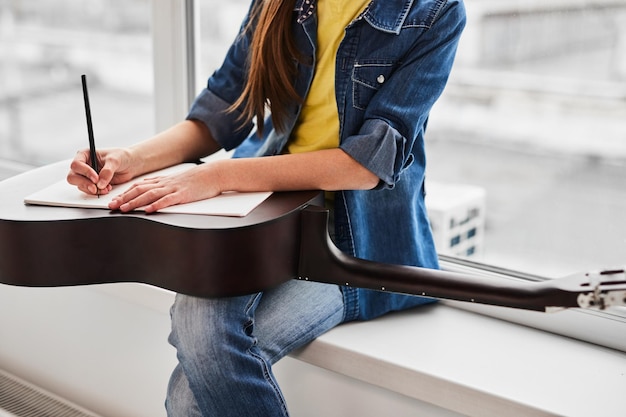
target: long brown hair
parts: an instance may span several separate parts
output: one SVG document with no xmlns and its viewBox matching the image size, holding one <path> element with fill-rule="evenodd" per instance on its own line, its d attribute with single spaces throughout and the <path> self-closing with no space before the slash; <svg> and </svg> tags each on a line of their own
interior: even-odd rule
<svg viewBox="0 0 626 417">
<path fill-rule="evenodd" d="M 293 85 L 297 69 L 296 64 L 300 57 L 292 35 L 292 16 L 295 0 L 260 0 L 252 11 L 250 21 L 246 30 L 250 30 L 254 27 L 251 40 L 247 66 L 248 77 L 241 95 L 237 101 L 231 106 L 231 111 L 242 106 L 241 120 L 244 125 L 256 118 L 257 128 L 260 136 L 263 132 L 266 107 L 270 108 L 273 125 L 279 131 L 285 132 L 289 104 L 302 101 Z"/>
</svg>

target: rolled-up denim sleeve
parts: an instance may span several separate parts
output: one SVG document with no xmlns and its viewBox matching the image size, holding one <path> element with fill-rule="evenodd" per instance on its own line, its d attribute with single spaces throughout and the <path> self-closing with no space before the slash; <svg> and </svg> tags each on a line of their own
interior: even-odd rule
<svg viewBox="0 0 626 417">
<path fill-rule="evenodd" d="M 410 150 L 406 144 L 407 140 L 395 129 L 389 124 L 379 119 L 371 119 L 364 122 L 358 135 L 350 136 L 341 144 L 341 148 L 357 161 L 379 177 L 381 182 L 377 188 L 388 188 L 393 187 L 403 169 L 409 166 L 413 161 L 412 155 L 404 155 Z"/>
<path fill-rule="evenodd" d="M 424 140 L 423 136 L 431 109 L 446 85 L 453 63 L 460 35 L 465 25 L 465 11 L 461 2 L 451 1 L 442 3 L 443 9 L 436 20 L 425 30 L 421 28 L 411 28 L 403 29 L 399 36 L 407 35 L 412 37 L 413 30 L 419 33 L 393 73 L 383 79 L 379 88 L 363 110 L 363 122 L 356 134 L 343 138 L 340 147 L 356 160 L 378 176 L 381 181 L 378 188 L 393 188 L 395 183 L 401 179 L 401 173 L 413 163 L 420 163 L 425 171 Z"/>
</svg>

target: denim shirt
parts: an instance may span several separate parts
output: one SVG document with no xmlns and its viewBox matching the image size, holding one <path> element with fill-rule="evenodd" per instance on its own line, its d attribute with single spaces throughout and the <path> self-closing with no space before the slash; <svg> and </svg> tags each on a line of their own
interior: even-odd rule
<svg viewBox="0 0 626 417">
<path fill-rule="evenodd" d="M 444 88 L 455 56 L 458 40 L 465 24 L 465 11 L 462 0 L 373 0 L 362 14 L 347 27 L 337 54 L 335 90 L 340 122 L 340 147 L 381 179 L 374 190 L 346 190 L 335 194 L 335 242 L 342 251 L 355 257 L 388 263 L 438 268 L 438 261 L 424 202 L 426 161 L 424 146 L 424 135 L 430 110 Z M 239 127 L 238 112 L 224 113 L 225 109 L 239 97 L 245 80 L 247 48 L 250 42 L 249 32 L 242 32 L 231 47 L 222 66 L 209 78 L 207 86 L 196 99 L 187 118 L 204 122 L 218 142 L 227 150 L 236 149 L 235 157 L 276 155 L 281 153 L 298 118 L 300 107 L 294 102 L 286 134 L 282 134 L 273 129 L 270 121 L 266 121 L 266 135 L 260 139 L 253 132 L 253 125 Z M 346 308 L 345 320 L 366 320 L 388 312 L 430 302 L 428 298 L 389 293 L 342 286 Z M 300 63 L 295 87 L 302 97 L 306 96 L 313 77 L 317 28 L 315 0 L 296 0 L 293 27 L 296 44 L 307 59 Z"/>
</svg>

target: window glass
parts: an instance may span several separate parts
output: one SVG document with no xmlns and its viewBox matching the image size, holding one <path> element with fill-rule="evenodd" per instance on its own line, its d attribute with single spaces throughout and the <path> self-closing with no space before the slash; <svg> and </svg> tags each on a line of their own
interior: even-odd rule
<svg viewBox="0 0 626 417">
<path fill-rule="evenodd" d="M 88 145 L 80 75 L 87 74 L 95 137 L 99 147 L 129 144 L 152 134 L 154 130 L 152 55 L 150 27 L 151 5 L 150 0 L 66 0 L 50 2 L 33 0 L 10 0 L 0 2 L 0 154 L 2 158 L 32 165 L 38 165 L 72 157 L 76 151 Z"/>
<path fill-rule="evenodd" d="M 198 49 L 199 61 L 196 83 L 196 89 L 199 91 L 206 86 L 206 81 L 213 71 L 220 66 L 227 52 L 228 48 L 238 34 L 241 25 L 250 5 L 250 0 L 231 0 L 225 2 L 218 0 L 204 0 L 198 4 L 200 45 Z"/>
<path fill-rule="evenodd" d="M 465 0 L 469 18 L 448 88 L 432 113 L 427 136 L 428 168 L 427 198 L 440 253 L 463 257 L 494 265 L 550 277 L 559 277 L 576 272 L 626 266 L 626 50 L 626 3 L 606 0 L 568 2 L 503 0 L 497 1 Z"/>
</svg>

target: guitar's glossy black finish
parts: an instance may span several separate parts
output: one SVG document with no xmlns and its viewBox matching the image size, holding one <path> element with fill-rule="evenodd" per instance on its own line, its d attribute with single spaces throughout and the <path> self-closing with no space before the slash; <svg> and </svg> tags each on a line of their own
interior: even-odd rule
<svg viewBox="0 0 626 417">
<path fill-rule="evenodd" d="M 208 297 L 237 295 L 267 289 L 297 276 L 302 206 L 321 201 L 321 193 L 314 191 L 275 193 L 244 218 L 157 213 L 149 215 L 144 213 L 121 214 L 104 210 L 30 206 L 22 203 L 24 197 L 64 177 L 70 162 L 63 162 L 25 173 L 0 183 L 0 283 L 25 286 L 61 286 L 119 282 L 142 282 L 183 293 Z"/>
<path fill-rule="evenodd" d="M 395 292 L 478 303 L 542 311 L 550 307 L 588 307 L 603 308 L 602 303 L 608 302 L 607 294 L 612 293 L 623 299 L 611 301 L 612 305 L 625 305 L 626 283 L 623 270 L 607 271 L 596 274 L 578 274 L 559 279 L 534 282 L 474 276 L 444 271 L 407 266 L 377 263 L 348 256 L 337 249 L 330 240 L 326 229 L 328 214 L 326 210 L 310 206 L 303 210 L 299 279 L 325 282 L 384 291 Z"/>
<path fill-rule="evenodd" d="M 413 267 L 377 263 L 354 258 L 341 253 L 330 240 L 326 229 L 328 212 L 315 204 L 321 204 L 321 193 L 313 191 L 275 193 L 245 218 L 157 213 L 149 215 L 143 213 L 121 214 L 104 210 L 27 206 L 22 203 L 24 197 L 63 177 L 69 162 L 62 162 L 25 173 L 0 183 L 0 283 L 25 286 L 61 286 L 121 282 L 140 282 L 195 296 L 210 297 L 232 296 L 264 290 L 294 278 L 388 291 L 543 311 L 548 307 L 603 307 L 609 300 L 612 305 L 625 305 L 626 281 L 623 270 L 607 271 L 595 275 L 585 274 L 543 282 L 508 281 Z"/>
</svg>

